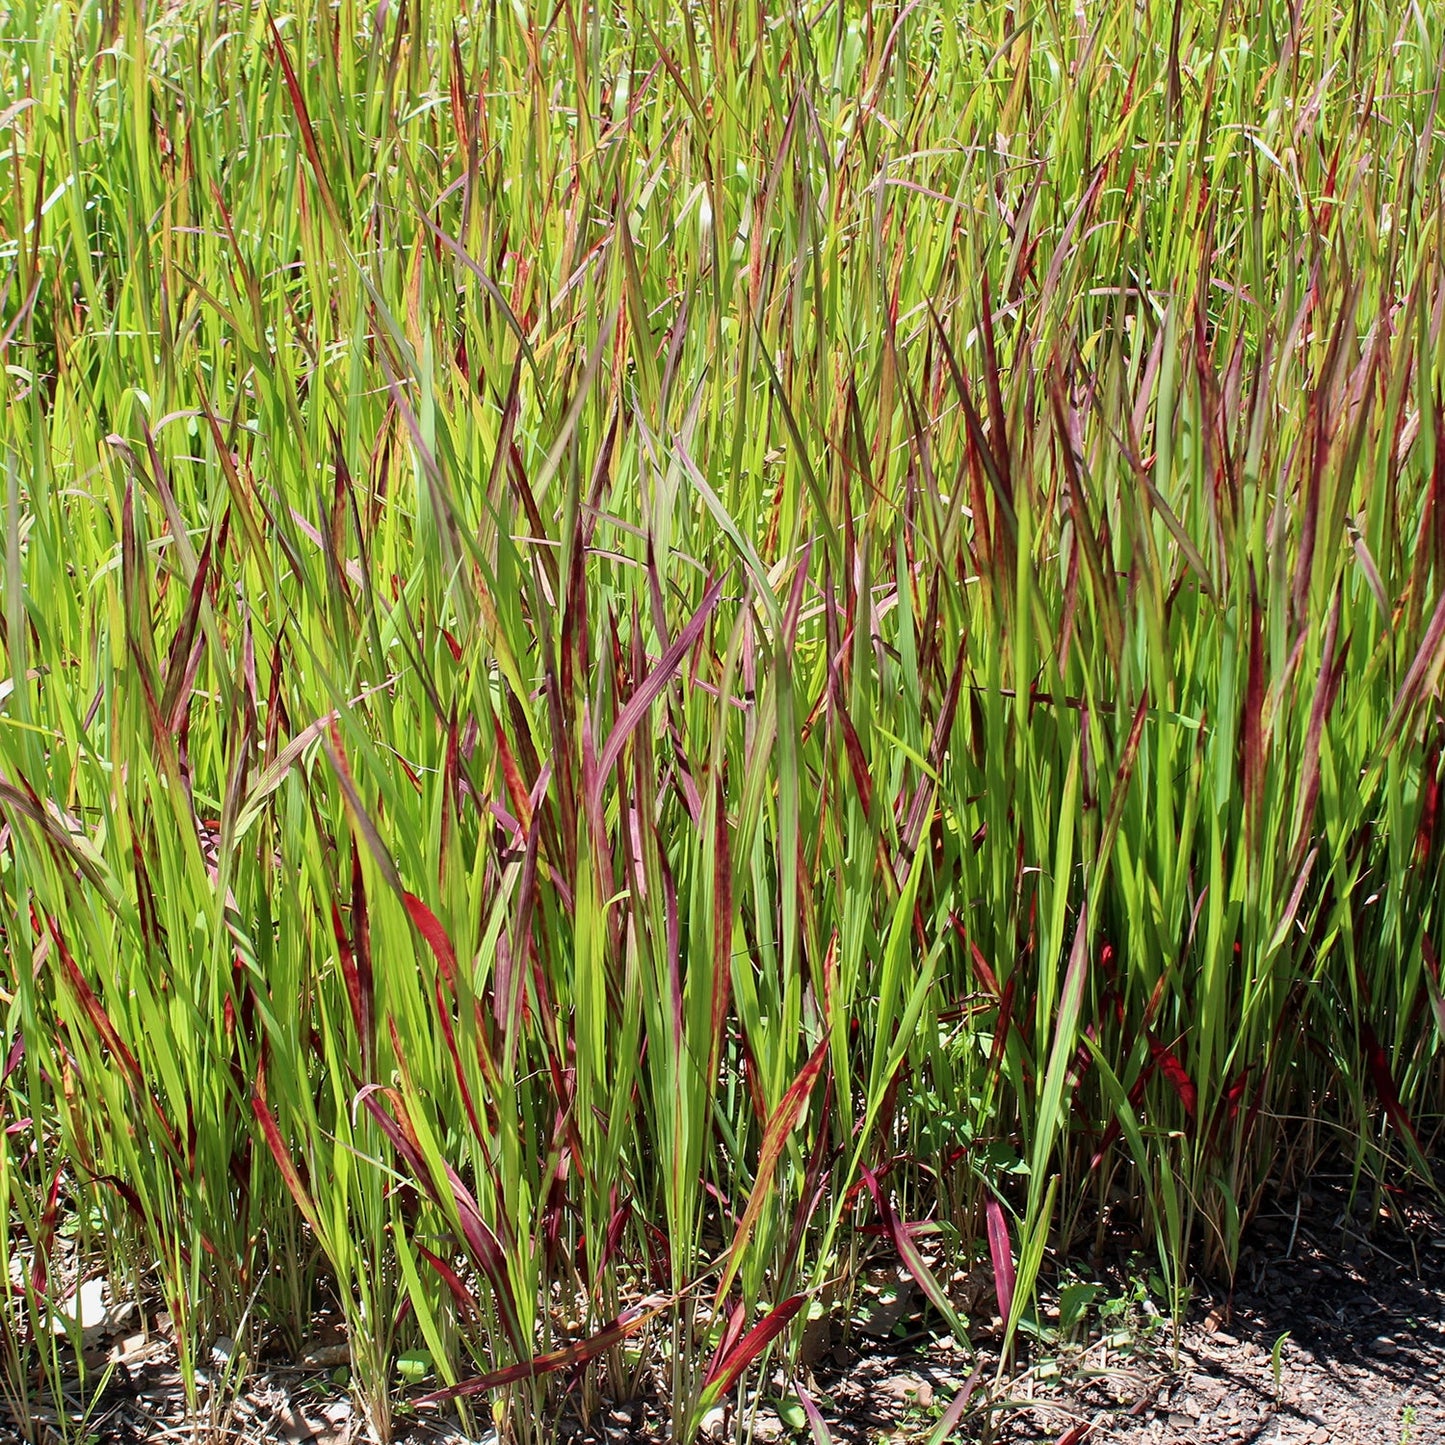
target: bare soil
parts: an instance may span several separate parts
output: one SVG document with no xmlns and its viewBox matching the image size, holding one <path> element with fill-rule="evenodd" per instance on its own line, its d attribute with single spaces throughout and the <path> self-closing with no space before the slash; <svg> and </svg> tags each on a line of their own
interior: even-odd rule
<svg viewBox="0 0 1445 1445">
<path fill-rule="evenodd" d="M 1445 1213 L 1417 1194 L 1364 1195 L 1349 1207 L 1344 1177 L 1315 1176 L 1306 1190 L 1271 1203 L 1249 1227 L 1233 1292 L 1199 1290 L 1178 1336 L 1122 1262 L 1100 1272 L 1098 1293 L 1081 1341 L 1064 1341 L 1048 1330 L 1023 1341 L 1014 1367 L 1001 1382 L 987 1338 L 972 1355 L 944 1334 L 909 1279 L 892 1266 L 873 1272 L 853 1327 L 821 1334 L 797 1383 L 778 1376 L 766 1384 L 746 1421 L 720 1410 L 705 1423 L 710 1437 L 771 1442 L 809 1438 L 795 1385 L 801 1383 L 837 1445 L 927 1441 L 945 1410 L 978 1371 L 968 1407 L 949 1439 L 998 1445 L 1105 1445 L 1445 1445 Z M 323 1348 L 309 1360 L 269 1359 L 199 1431 L 187 1426 L 173 1357 L 161 1334 L 150 1330 L 104 1341 L 114 1372 L 87 1426 L 92 1441 L 127 1445 L 187 1439 L 351 1445 L 367 1436 L 334 1371 L 345 1353 Z M 665 1439 L 655 1399 L 608 1405 L 563 1428 L 570 1445 L 638 1445 Z M 398 1436 L 409 1444 L 462 1445 L 456 1422 L 417 1420 Z M 43 1415 L 29 1421 L 29 1437 L 49 1445 L 62 1438 Z M 4 1424 L 0 1409 L 0 1445 L 26 1438 Z"/>
</svg>

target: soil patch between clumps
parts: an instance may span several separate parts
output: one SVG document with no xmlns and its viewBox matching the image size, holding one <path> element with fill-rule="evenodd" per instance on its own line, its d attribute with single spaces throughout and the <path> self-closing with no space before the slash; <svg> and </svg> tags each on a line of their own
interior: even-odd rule
<svg viewBox="0 0 1445 1445">
<path fill-rule="evenodd" d="M 1309 1189 L 1262 1212 L 1249 1231 L 1233 1296 L 1204 1303 L 1193 1312 L 1184 1332 L 1178 1361 L 1141 1417 L 1098 1433 L 1098 1438 L 1130 1445 L 1161 1441 L 1174 1445 L 1222 1445 L 1226 1442 L 1312 1442 L 1316 1445 L 1441 1445 L 1445 1440 L 1445 1214 L 1399 1191 L 1387 1191 L 1379 1201 L 1368 1195 L 1346 1208 L 1344 1179 L 1315 1178 Z"/>
</svg>

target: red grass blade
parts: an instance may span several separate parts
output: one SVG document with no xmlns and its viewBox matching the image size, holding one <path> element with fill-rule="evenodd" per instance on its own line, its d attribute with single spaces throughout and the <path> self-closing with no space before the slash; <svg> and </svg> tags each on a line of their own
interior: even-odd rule
<svg viewBox="0 0 1445 1445">
<path fill-rule="evenodd" d="M 714 843 L 713 942 L 714 947 L 711 1027 L 708 1078 L 716 1078 L 720 1051 L 725 1038 L 730 995 L 733 927 L 733 882 L 727 814 L 721 776 L 715 782 L 713 822 Z"/>
<path fill-rule="evenodd" d="M 255 1089 L 251 1100 L 252 1108 L 266 1143 L 276 1163 L 282 1179 L 303 1217 L 317 1235 L 321 1233 L 319 1218 L 295 1163 L 286 1147 L 267 1099 L 265 1080 L 265 1063 L 263 1055 L 258 1067 Z"/>
<path fill-rule="evenodd" d="M 715 1362 L 703 1384 L 706 1396 L 714 1400 L 729 1392 L 751 1364 L 790 1323 L 806 1299 L 805 1294 L 795 1294 L 774 1308 L 737 1343 L 724 1359 Z"/>
<path fill-rule="evenodd" d="M 470 1255 L 491 1286 L 501 1314 L 503 1327 L 514 1349 L 521 1354 L 526 1348 L 503 1247 L 496 1235 L 483 1218 L 473 1196 L 450 1165 L 442 1161 L 448 1192 Z M 440 1204 L 444 1198 L 410 1125 L 401 1098 L 394 1090 L 370 1084 L 356 1096 L 412 1171 L 415 1181 Z M 397 1111 L 395 1118 L 378 1103 L 377 1094 L 385 1094 Z"/>
<path fill-rule="evenodd" d="M 645 1324 L 671 1306 L 672 1300 L 628 1311 L 586 1339 L 422 1397 L 415 1402 L 419 1406 L 442 1405 L 461 1398 L 472 1397 L 522 1381 L 586 1363 L 621 1343 Z"/>
<path fill-rule="evenodd" d="M 54 919 L 48 917 L 47 926 L 55 944 L 68 981 L 92 1027 L 121 1069 L 133 1094 L 140 1096 L 144 1091 L 143 1076 L 135 1056 L 118 1034 L 105 1009 L 80 971 Z"/>
<path fill-rule="evenodd" d="M 417 1250 L 429 1263 L 452 1295 L 463 1318 L 470 1321 L 477 1321 L 479 1317 L 475 1297 L 448 1263 L 419 1243 L 414 1241 Z"/>
<path fill-rule="evenodd" d="M 25 1049 L 23 1032 L 17 1031 L 7 1055 L 5 1066 L 0 1072 L 0 1085 L 4 1084 L 19 1065 L 24 1056 Z"/>
<path fill-rule="evenodd" d="M 686 655 L 697 641 L 720 597 L 726 577 L 718 577 L 707 590 L 697 611 L 642 682 L 619 714 L 598 758 L 592 785 L 598 795 L 627 740 L 677 671 Z"/>
<path fill-rule="evenodd" d="M 359 852 L 353 838 L 352 860 L 351 936 L 347 934 L 338 905 L 332 902 L 332 921 L 341 969 L 362 1054 L 364 1076 L 369 1079 L 373 1073 L 374 1051 L 374 982 L 371 955 L 369 921 Z"/>
<path fill-rule="evenodd" d="M 709 1364 L 708 1371 L 709 1376 L 719 1370 L 730 1351 L 734 1348 L 744 1329 L 748 1312 L 740 1300 L 733 1303 L 729 1310 L 724 1328 Z"/>
<path fill-rule="evenodd" d="M 951 1435 L 963 1416 L 980 1383 L 981 1369 L 975 1368 L 939 1419 L 928 1439 L 927 1445 L 942 1445 Z"/>
<path fill-rule="evenodd" d="M 301 132 L 303 144 L 324 204 L 335 220 L 337 213 L 327 180 L 327 171 L 321 158 L 310 116 L 297 76 L 274 19 L 267 17 L 278 58 L 282 67 L 285 82 Z"/>
<path fill-rule="evenodd" d="M 803 1409 L 809 1425 L 809 1430 L 815 1445 L 833 1445 L 833 1439 L 821 1414 L 811 1396 L 803 1386 L 795 1383 L 795 1393 Z"/>
<path fill-rule="evenodd" d="M 457 962 L 454 948 L 441 923 L 427 906 L 413 894 L 405 892 L 402 898 L 413 923 L 430 947 L 436 959 L 439 971 L 455 997 L 457 988 Z"/>
<path fill-rule="evenodd" d="M 1154 1062 L 1176 1092 L 1185 1111 L 1192 1120 L 1196 1117 L 1197 1105 L 1197 1088 L 1176 1053 L 1150 1033 L 1147 1039 Z"/>
<path fill-rule="evenodd" d="M 986 1202 L 987 1230 L 993 1269 L 997 1301 L 1002 1319 L 1006 1322 L 1010 1319 L 1015 1289 L 1016 1273 L 1008 1227 L 1002 1206 L 991 1196 Z"/>
<path fill-rule="evenodd" d="M 766 1128 L 754 1181 L 748 1204 L 731 1248 L 728 1263 L 717 1291 L 716 1300 L 718 1304 L 724 1299 L 741 1263 L 743 1251 L 764 1205 L 776 1167 L 789 1136 L 805 1115 L 810 1096 L 827 1059 L 830 1041 L 826 1035 L 820 1041 L 792 1084 L 782 1097 Z"/>
<path fill-rule="evenodd" d="M 1387 1054 L 1369 1021 L 1361 1021 L 1361 1037 L 1366 1049 L 1368 1065 L 1375 1088 L 1389 1117 L 1406 1142 L 1414 1146 L 1415 1153 L 1420 1151 L 1419 1138 L 1414 1126 L 1402 1103 L 1390 1066 Z"/>
<path fill-rule="evenodd" d="M 967 1331 L 947 1295 L 913 1241 L 910 1226 L 900 1219 L 874 1173 L 866 1166 L 860 1166 L 862 1175 L 883 1221 L 885 1231 L 912 1278 L 947 1322 L 957 1343 L 964 1348 L 968 1347 Z"/>
</svg>

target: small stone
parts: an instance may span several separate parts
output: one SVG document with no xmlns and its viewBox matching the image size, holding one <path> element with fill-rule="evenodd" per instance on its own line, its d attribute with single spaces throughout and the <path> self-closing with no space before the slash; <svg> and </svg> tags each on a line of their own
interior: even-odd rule
<svg viewBox="0 0 1445 1445">
<path fill-rule="evenodd" d="M 279 1413 L 280 1437 L 291 1445 L 301 1445 L 314 1439 L 316 1432 L 306 1420 L 292 1407 L 288 1407 Z"/>
<path fill-rule="evenodd" d="M 882 1392 L 905 1404 L 914 1404 L 925 1407 L 932 1402 L 932 1387 L 925 1381 L 914 1375 L 901 1374 L 888 1379 L 881 1386 Z"/>
<path fill-rule="evenodd" d="M 115 1301 L 105 1278 L 92 1278 L 81 1283 L 77 1291 L 63 1302 L 59 1312 L 51 1316 L 52 1334 L 63 1334 L 78 1326 L 82 1334 L 83 1345 L 88 1347 L 104 1337 L 115 1334 L 134 1312 L 134 1303 L 130 1301 Z"/>
<path fill-rule="evenodd" d="M 1382 1356 L 1392 1356 L 1397 1353 L 1398 1347 L 1395 1341 L 1388 1336 L 1382 1335 L 1375 1338 L 1372 1344 L 1372 1348 L 1375 1353 Z"/>
<path fill-rule="evenodd" d="M 140 1332 L 127 1336 L 113 1347 L 110 1357 L 118 1363 L 128 1363 L 137 1362 L 148 1350 L 149 1342 L 146 1336 Z"/>
<path fill-rule="evenodd" d="M 328 1369 L 349 1363 L 349 1347 L 344 1343 L 316 1346 L 303 1354 L 300 1362 L 303 1368 L 314 1369 Z"/>
</svg>

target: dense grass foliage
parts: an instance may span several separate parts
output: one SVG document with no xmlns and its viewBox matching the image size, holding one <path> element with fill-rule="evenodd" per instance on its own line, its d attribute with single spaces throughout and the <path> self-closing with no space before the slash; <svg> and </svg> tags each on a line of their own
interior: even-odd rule
<svg viewBox="0 0 1445 1445">
<path fill-rule="evenodd" d="M 896 1251 L 959 1333 L 950 1276 L 989 1259 L 1011 1329 L 1028 1314 L 1040 1272 L 1114 1218 L 1135 1221 L 1177 1305 L 1195 1268 L 1228 1271 L 1262 1184 L 1340 1140 L 1372 1179 L 1392 1162 L 1422 1173 L 1445 1098 L 1439 965 L 1445 562 L 1442 16 L 1431 5 L 781 4 L 312 4 L 6 0 L 0 59 L 4 681 L 0 686 L 0 1251 L 5 1392 L 22 1413 L 66 1373 L 47 1302 L 64 1290 L 60 1231 L 79 1230 L 80 1259 L 171 1312 L 188 1377 L 217 1334 L 297 1348 L 328 1301 L 345 1315 L 355 1387 L 379 1439 L 394 1428 L 399 1352 L 427 1351 L 433 1390 L 472 1381 L 464 1408 L 533 1439 L 561 1407 L 658 1387 L 680 1438 L 847 1294 L 865 1252 Z"/>
</svg>

